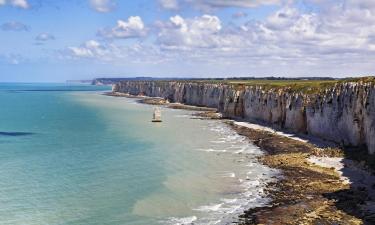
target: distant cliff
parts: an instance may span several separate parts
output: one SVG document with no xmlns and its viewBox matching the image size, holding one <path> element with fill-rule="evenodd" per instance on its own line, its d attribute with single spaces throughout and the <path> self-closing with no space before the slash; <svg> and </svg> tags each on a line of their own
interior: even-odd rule
<svg viewBox="0 0 375 225">
<path fill-rule="evenodd" d="M 115 84 L 119 82 L 126 81 L 148 81 L 155 80 L 159 80 L 162 78 L 144 77 L 128 77 L 126 78 L 96 78 L 93 80 L 91 82 L 92 85 L 99 85 L 97 86 L 106 85 L 111 85 Z"/>
<path fill-rule="evenodd" d="M 113 85 L 113 91 L 127 93 L 134 95 L 142 95 L 165 98 L 171 101 L 200 106 L 213 107 L 217 108 L 224 116 L 242 118 L 249 121 L 259 121 L 276 127 L 290 130 L 297 133 L 303 133 L 316 136 L 339 143 L 346 146 L 354 146 L 367 147 L 370 154 L 375 154 L 375 91 L 374 82 L 359 81 L 355 82 L 339 82 L 313 93 L 294 90 L 287 88 L 272 88 L 268 89 L 263 86 L 254 85 L 250 86 L 229 84 L 219 84 L 211 83 L 171 81 L 123 81 Z"/>
</svg>

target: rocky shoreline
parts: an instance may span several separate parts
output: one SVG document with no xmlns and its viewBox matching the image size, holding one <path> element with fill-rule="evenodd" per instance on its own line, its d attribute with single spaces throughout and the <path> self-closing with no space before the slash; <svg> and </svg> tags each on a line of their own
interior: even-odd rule
<svg viewBox="0 0 375 225">
<path fill-rule="evenodd" d="M 311 157 L 344 159 L 345 151 L 338 147 L 326 147 L 318 146 L 308 141 L 302 141 L 278 134 L 266 129 L 257 129 L 239 125 L 235 121 L 229 121 L 230 126 L 239 134 L 247 137 L 256 145 L 267 153 L 259 159 L 263 164 L 281 171 L 283 176 L 278 182 L 268 184 L 265 192 L 272 200 L 269 206 L 249 209 L 239 218 L 239 224 L 245 225 L 250 224 L 375 224 L 375 178 L 373 170 L 363 167 L 363 163 L 359 163 L 349 160 L 343 162 L 344 172 L 338 170 L 333 167 L 318 165 L 310 160 Z M 192 110 L 198 110 L 193 115 L 208 119 L 222 119 L 221 115 L 211 108 L 192 106 L 181 104 L 171 103 L 161 98 L 152 98 L 141 96 L 133 96 L 121 93 L 105 93 L 110 96 L 140 98 L 139 102 L 147 104 L 160 105 L 173 108 Z M 358 179 L 358 174 L 368 179 Z M 357 170 L 357 174 L 352 173 Z"/>
<path fill-rule="evenodd" d="M 293 224 L 297 225 L 306 224 L 354 224 L 375 224 L 375 171 L 363 161 L 359 162 L 354 159 L 347 159 L 344 149 L 332 143 L 321 141 L 318 145 L 308 139 L 302 139 L 298 137 L 290 137 L 281 134 L 275 130 L 255 124 L 249 124 L 250 126 L 239 125 L 240 123 L 231 120 L 227 123 L 239 134 L 247 137 L 257 146 L 267 153 L 258 160 L 264 164 L 281 172 L 282 176 L 278 181 L 267 185 L 265 193 L 273 200 L 268 206 L 248 209 L 240 218 L 238 223 L 242 225 L 265 224 Z M 326 165 L 315 163 L 313 159 L 320 159 L 329 161 Z M 211 119 L 218 119 L 208 114 L 200 114 Z M 338 162 L 342 166 L 337 169 L 332 161 Z"/>
<path fill-rule="evenodd" d="M 265 192 L 273 199 L 271 204 L 266 207 L 250 209 L 242 216 L 240 224 L 374 224 L 375 222 L 375 178 L 371 172 L 362 168 L 353 161 L 348 161 L 344 163 L 344 167 L 351 167 L 347 170 L 361 171 L 361 173 L 370 176 L 369 180 L 358 181 L 355 177 L 351 177 L 344 173 L 343 175 L 333 167 L 324 167 L 313 163 L 308 159 L 311 157 L 322 157 L 324 158 L 343 157 L 344 153 L 342 149 L 336 148 L 320 148 L 308 142 L 303 142 L 295 140 L 272 133 L 268 131 L 258 130 L 232 124 L 233 129 L 252 140 L 252 142 L 268 153 L 259 160 L 269 167 L 279 169 L 283 173 L 283 178 L 277 182 L 269 184 Z M 342 176 L 346 176 L 350 183 L 342 179 Z"/>
</svg>

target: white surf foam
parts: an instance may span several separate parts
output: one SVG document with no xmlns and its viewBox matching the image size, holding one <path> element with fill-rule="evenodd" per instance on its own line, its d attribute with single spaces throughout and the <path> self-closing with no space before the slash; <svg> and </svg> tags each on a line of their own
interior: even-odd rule
<svg viewBox="0 0 375 225">
<path fill-rule="evenodd" d="M 258 162 L 256 158 L 264 153 L 250 142 L 247 138 L 237 134 L 227 125 L 215 122 L 209 125 L 208 129 L 218 133 L 216 138 L 210 141 L 211 145 L 206 148 L 198 148 L 195 150 L 216 153 L 231 154 L 234 162 L 238 162 L 245 171 L 225 171 L 216 175 L 225 178 L 233 178 L 233 192 L 229 191 L 228 198 L 224 197 L 217 202 L 210 204 L 199 206 L 192 209 L 205 214 L 202 218 L 200 215 L 194 224 L 230 224 L 235 221 L 234 216 L 242 213 L 249 208 L 266 205 L 269 200 L 264 193 L 264 188 L 267 182 L 274 180 L 270 178 L 278 173 L 274 170 L 271 170 Z"/>
<path fill-rule="evenodd" d="M 222 174 L 222 178 L 223 177 L 235 178 L 236 176 L 236 174 L 232 172 L 230 172 Z"/>
<path fill-rule="evenodd" d="M 236 198 L 232 199 L 228 199 L 224 198 L 220 200 L 225 203 L 234 203 L 239 199 Z"/>
<path fill-rule="evenodd" d="M 224 203 L 220 203 L 220 204 L 207 205 L 198 207 L 199 208 L 193 209 L 197 211 L 210 212 L 214 211 L 214 212 L 218 211 L 223 204 Z"/>
<path fill-rule="evenodd" d="M 220 150 L 209 148 L 207 149 L 196 149 L 200 151 L 211 152 L 227 152 L 227 150 Z"/>
<path fill-rule="evenodd" d="M 178 225 L 189 225 L 194 224 L 192 223 L 198 219 L 196 216 L 192 216 L 190 217 L 176 218 L 174 217 L 170 218 L 168 222 L 169 224 Z"/>
</svg>

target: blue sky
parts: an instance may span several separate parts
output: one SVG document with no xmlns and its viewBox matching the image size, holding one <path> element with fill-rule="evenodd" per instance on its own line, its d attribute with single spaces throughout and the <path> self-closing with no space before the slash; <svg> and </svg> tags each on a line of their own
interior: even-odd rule
<svg viewBox="0 0 375 225">
<path fill-rule="evenodd" d="M 121 77 L 144 76 L 172 77 L 280 76 L 331 76 L 335 77 L 369 75 L 375 70 L 375 2 L 370 0 L 202 0 L 135 0 L 131 1 L 109 0 L 0 0 L 0 77 L 0 81 L 64 81 L 70 79 L 90 79 L 96 77 Z"/>
</svg>

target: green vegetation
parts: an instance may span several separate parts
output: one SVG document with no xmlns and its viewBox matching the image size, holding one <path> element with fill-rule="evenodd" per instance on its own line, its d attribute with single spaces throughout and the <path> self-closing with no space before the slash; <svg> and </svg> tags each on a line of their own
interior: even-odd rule
<svg viewBox="0 0 375 225">
<path fill-rule="evenodd" d="M 243 90 L 247 86 L 261 86 L 265 90 L 283 90 L 291 93 L 300 92 L 306 94 L 316 94 L 321 92 L 338 84 L 348 82 L 359 82 L 370 83 L 375 85 L 375 76 L 367 76 L 365 77 L 353 78 L 335 79 L 327 77 L 328 78 L 320 78 L 316 77 L 310 78 L 298 78 L 294 79 L 288 78 L 278 78 L 274 77 L 258 78 L 247 77 L 241 78 L 233 78 L 225 79 L 221 78 L 203 79 L 180 79 L 176 78 L 156 79 L 148 79 L 146 78 L 139 80 L 136 79 L 131 81 L 151 81 L 160 84 L 165 84 L 169 82 L 189 83 L 212 84 L 221 84 L 232 85 L 238 90 Z"/>
<path fill-rule="evenodd" d="M 335 79 L 318 79 L 314 80 L 310 79 L 306 80 L 302 79 L 295 79 L 297 80 L 289 79 L 274 79 L 276 80 L 268 79 L 251 79 L 247 80 L 235 79 L 229 79 L 225 80 L 221 79 L 204 79 L 200 80 L 196 79 L 188 80 L 175 80 L 178 82 L 205 83 L 234 85 L 236 89 L 241 89 L 247 86 L 261 86 L 265 90 L 269 90 L 273 89 L 278 90 L 282 89 L 288 92 L 299 92 L 307 94 L 315 94 L 320 92 L 335 85 L 340 83 L 351 82 L 360 82 L 371 83 L 375 84 L 375 77 L 371 76 L 367 77 L 355 78 Z M 165 81 L 158 81 L 161 82 L 167 82 Z"/>
<path fill-rule="evenodd" d="M 313 93 L 320 90 L 323 90 L 329 87 L 333 86 L 338 82 L 335 80 L 253 80 L 249 81 L 228 81 L 228 84 L 249 86 L 260 86 L 266 90 L 275 89 L 277 90 L 282 89 L 290 92 L 294 92 Z"/>
<path fill-rule="evenodd" d="M 370 83 L 375 84 L 375 76 L 365 76 L 367 77 L 353 78 L 347 78 L 339 81 L 344 82 L 344 81 L 347 82 L 359 82 Z"/>
</svg>

